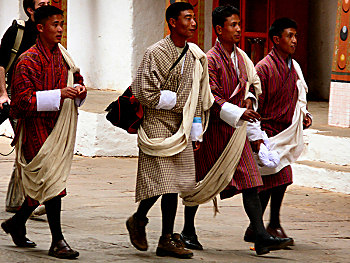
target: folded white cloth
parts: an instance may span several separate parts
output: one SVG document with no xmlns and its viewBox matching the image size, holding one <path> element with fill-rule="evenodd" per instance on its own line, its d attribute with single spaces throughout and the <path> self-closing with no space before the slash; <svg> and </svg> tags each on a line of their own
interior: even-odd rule
<svg viewBox="0 0 350 263">
<path fill-rule="evenodd" d="M 202 142 L 203 141 L 202 136 L 199 136 L 203 133 L 203 129 L 201 119 L 200 117 L 194 117 L 194 119 L 192 125 L 190 136 L 192 141 L 198 141 Z"/>
<path fill-rule="evenodd" d="M 161 90 L 161 93 L 158 105 L 157 104 L 156 109 L 158 109 L 171 110 L 176 104 L 176 93 L 172 91 L 168 90 Z"/>
<path fill-rule="evenodd" d="M 262 164 L 270 168 L 274 168 L 278 166 L 280 162 L 280 159 L 278 153 L 275 151 L 270 151 L 263 143 L 261 144 L 260 145 L 260 149 L 258 155 L 258 157 Z"/>
<path fill-rule="evenodd" d="M 86 96 L 82 101 L 81 99 L 77 97 L 76 99 L 75 97 L 75 105 L 78 107 L 82 106 L 84 103 L 86 99 Z M 73 87 L 75 88 L 82 85 L 79 84 L 74 84 Z"/>
<path fill-rule="evenodd" d="M 220 118 L 224 121 L 231 126 L 235 128 L 239 127 L 244 123 L 240 119 L 243 114 L 247 109 L 238 107 L 238 106 L 228 102 L 226 102 L 222 105 L 220 113 Z"/>
</svg>

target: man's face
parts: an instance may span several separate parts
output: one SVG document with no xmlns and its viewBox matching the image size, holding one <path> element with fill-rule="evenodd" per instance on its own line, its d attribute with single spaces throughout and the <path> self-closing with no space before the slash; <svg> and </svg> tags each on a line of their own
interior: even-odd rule
<svg viewBox="0 0 350 263">
<path fill-rule="evenodd" d="M 192 37 L 197 28 L 197 24 L 195 20 L 195 16 L 193 10 L 183 10 L 185 11 L 181 11 L 179 16 L 177 20 L 173 19 L 172 24 L 172 32 L 187 39 Z"/>
<path fill-rule="evenodd" d="M 27 11 L 30 15 L 30 19 L 34 22 L 34 12 L 36 9 L 42 6 L 45 6 L 50 4 L 50 1 L 48 0 L 34 0 L 34 10 L 33 9 L 29 7 L 28 9 L 27 7 Z"/>
<path fill-rule="evenodd" d="M 226 20 L 223 27 L 219 26 L 218 25 L 216 29 L 219 37 L 220 37 L 221 41 L 230 44 L 235 44 L 239 43 L 241 37 L 241 33 L 240 20 L 239 16 L 235 14 L 231 16 L 226 18 Z"/>
<path fill-rule="evenodd" d="M 296 29 L 292 28 L 288 28 L 283 30 L 281 37 L 275 36 L 274 37 L 274 41 L 277 49 L 282 53 L 286 55 L 291 55 L 295 53 L 297 44 L 297 33 Z"/>
<path fill-rule="evenodd" d="M 61 40 L 63 33 L 63 27 L 64 23 L 63 16 L 61 15 L 53 15 L 48 18 L 44 25 L 40 24 L 38 26 L 38 30 L 40 33 L 40 37 L 41 39 L 47 46 L 52 47 L 61 42 Z"/>
<path fill-rule="evenodd" d="M 40 7 L 43 6 L 49 5 L 50 4 L 50 0 L 37 0 L 33 1 L 35 2 L 34 6 L 34 10 L 35 10 Z"/>
</svg>

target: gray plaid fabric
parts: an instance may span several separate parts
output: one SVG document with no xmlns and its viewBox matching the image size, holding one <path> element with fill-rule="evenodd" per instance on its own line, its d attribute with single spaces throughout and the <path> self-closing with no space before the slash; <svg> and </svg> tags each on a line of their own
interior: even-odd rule
<svg viewBox="0 0 350 263">
<path fill-rule="evenodd" d="M 187 51 L 184 64 L 183 74 L 181 74 L 182 63 L 179 63 L 172 71 L 167 81 L 169 70 L 179 55 L 173 42 L 169 36 L 148 48 L 138 69 L 136 77 L 132 85 L 132 91 L 135 96 L 140 102 L 144 108 L 144 118 L 141 125 L 149 138 L 166 138 L 171 136 L 176 133 L 180 126 L 182 121 L 182 111 L 192 87 L 193 76 L 193 69 L 195 58 L 189 50 Z M 158 195 L 169 193 L 178 193 L 182 190 L 187 190 L 195 185 L 195 171 L 193 151 L 191 141 L 183 152 L 171 157 L 158 157 L 146 155 L 140 150 L 139 156 L 136 189 L 136 202 Z M 159 110 L 155 109 L 160 97 L 160 90 L 169 90 L 177 92 L 177 102 L 175 106 L 172 110 Z M 200 95 L 196 112 L 196 116 L 201 116 L 201 112 L 202 104 Z"/>
</svg>

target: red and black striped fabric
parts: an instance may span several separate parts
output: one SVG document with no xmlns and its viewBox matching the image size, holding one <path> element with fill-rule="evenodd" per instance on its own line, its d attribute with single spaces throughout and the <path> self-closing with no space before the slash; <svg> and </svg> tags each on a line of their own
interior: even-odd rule
<svg viewBox="0 0 350 263">
<path fill-rule="evenodd" d="M 262 60 L 255 67 L 259 76 L 261 81 L 262 93 L 259 97 L 259 104 L 258 111 L 262 117 L 261 125 L 262 129 L 267 133 L 268 137 L 272 137 L 286 129 L 292 124 L 292 120 L 298 98 L 298 90 L 296 84 L 298 77 L 293 65 L 289 68 L 287 62 L 281 58 L 274 47 L 271 52 Z M 291 166 L 287 166 L 277 173 L 275 174 L 263 176 L 264 187 L 259 187 L 259 190 L 266 190 L 278 186 L 286 184 L 290 184 L 293 182 L 293 178 Z"/>
<path fill-rule="evenodd" d="M 243 57 L 237 52 L 240 75 L 237 76 L 230 54 L 222 47 L 221 43 L 217 41 L 214 47 L 207 52 L 208 61 L 209 77 L 211 89 L 215 99 L 215 102 L 211 109 L 211 113 L 208 128 L 205 134 L 199 150 L 195 151 L 196 175 L 196 181 L 202 180 L 220 156 L 234 132 L 235 129 L 219 118 L 220 114 L 221 106 L 226 102 L 242 106 L 245 92 L 245 88 L 247 80 L 247 75 L 244 63 Z M 252 152 L 249 142 L 246 140 L 241 159 L 232 180 L 227 187 L 221 194 L 221 198 L 226 198 L 234 195 L 240 192 L 240 190 L 254 187 L 262 185 L 262 180 L 255 161 Z M 239 90 L 235 96 L 231 97 L 237 85 Z"/>
</svg>

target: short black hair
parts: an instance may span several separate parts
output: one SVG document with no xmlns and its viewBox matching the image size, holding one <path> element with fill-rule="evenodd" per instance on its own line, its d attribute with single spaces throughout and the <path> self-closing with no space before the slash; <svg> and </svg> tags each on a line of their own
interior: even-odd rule
<svg viewBox="0 0 350 263">
<path fill-rule="evenodd" d="M 217 34 L 216 30 L 216 26 L 218 25 L 222 27 L 224 27 L 224 24 L 227 18 L 235 14 L 236 15 L 240 16 L 240 13 L 238 9 L 231 5 L 227 5 L 223 6 L 220 6 L 214 9 L 212 13 L 212 23 L 216 34 Z"/>
<path fill-rule="evenodd" d="M 169 29 L 171 30 L 172 28 L 169 22 L 170 18 L 177 19 L 182 11 L 188 10 L 192 10 L 194 9 L 192 5 L 190 3 L 182 2 L 176 2 L 172 4 L 166 9 L 166 20 L 168 24 Z"/>
<path fill-rule="evenodd" d="M 46 20 L 50 17 L 54 15 L 63 15 L 63 11 L 60 9 L 54 6 L 49 5 L 47 6 L 42 6 L 35 10 L 34 14 L 34 18 L 35 24 L 45 24 Z"/>
<path fill-rule="evenodd" d="M 32 8 L 34 11 L 35 5 L 35 0 L 23 0 L 23 8 L 27 16 L 30 18 L 30 14 L 27 10 L 28 8 Z"/>
<path fill-rule="evenodd" d="M 289 18 L 285 17 L 277 19 L 272 23 L 272 24 L 269 30 L 269 37 L 270 39 L 274 44 L 273 40 L 273 36 L 276 36 L 281 37 L 284 30 L 288 28 L 292 28 L 297 29 L 297 23 L 293 20 Z"/>
</svg>

